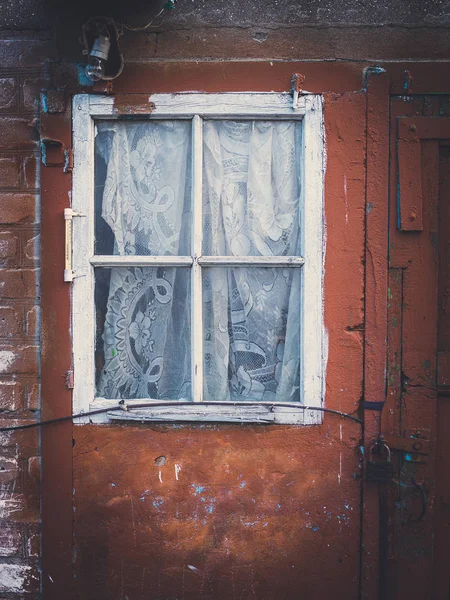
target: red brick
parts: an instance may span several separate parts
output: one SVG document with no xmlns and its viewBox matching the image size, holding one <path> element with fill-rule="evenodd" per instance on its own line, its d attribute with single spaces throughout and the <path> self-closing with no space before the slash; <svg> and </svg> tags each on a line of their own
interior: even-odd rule
<svg viewBox="0 0 450 600">
<path fill-rule="evenodd" d="M 34 269 L 22 269 L 18 270 L 8 269 L 0 269 L 0 298 L 22 299 L 23 298 L 36 298 L 38 290 L 37 277 L 37 271 Z"/>
<path fill-rule="evenodd" d="M 3 266 L 17 265 L 18 259 L 18 254 L 19 242 L 18 237 L 11 232 L 5 231 L 0 233 L 0 264 Z"/>
<path fill-rule="evenodd" d="M 26 311 L 26 329 L 27 335 L 31 337 L 35 337 L 39 335 L 40 315 L 40 306 L 35 306 L 30 309 Z"/>
<path fill-rule="evenodd" d="M 36 120 L 30 115 L 28 116 L 0 116 L 0 129 L 1 133 L 0 140 L 0 149 L 5 150 L 23 149 L 26 150 L 37 148 L 38 134 L 36 124 Z"/>
<path fill-rule="evenodd" d="M 22 311 L 20 308 L 12 306 L 0 306 L 0 337 L 11 337 L 19 334 L 23 332 L 23 324 Z"/>
<path fill-rule="evenodd" d="M 37 382 L 28 386 L 28 408 L 32 410 L 38 410 L 40 407 L 40 386 Z"/>
<path fill-rule="evenodd" d="M 3 344 L 0 348 L 0 375 L 25 374 L 38 374 L 38 361 L 37 363 L 38 349 L 36 346 L 9 346 Z"/>
<path fill-rule="evenodd" d="M 0 110 L 4 110 L 14 108 L 16 108 L 17 104 L 17 83 L 15 78 L 11 77 L 7 77 L 3 78 L 0 78 Z"/>
<path fill-rule="evenodd" d="M 46 80 L 41 77 L 40 76 L 26 78 L 23 82 L 22 87 L 23 98 L 22 96 L 22 105 L 24 109 L 33 112 L 37 112 L 39 108 L 40 94 L 41 90 L 45 88 L 48 84 Z"/>
<path fill-rule="evenodd" d="M 30 239 L 29 235 L 24 241 L 24 248 L 23 252 L 27 263 L 34 263 L 38 261 L 40 257 L 39 253 L 40 247 L 40 238 L 39 234 L 34 234 Z"/>
<path fill-rule="evenodd" d="M 38 172 L 39 162 L 37 156 L 32 156 L 28 157 L 25 157 L 23 163 L 23 173 L 24 183 L 25 187 L 35 189 L 39 187 L 38 176 Z"/>
<path fill-rule="evenodd" d="M 4 193 L 0 193 L 0 224 L 32 223 L 37 221 L 37 196 L 30 194 Z"/>
<path fill-rule="evenodd" d="M 41 464 L 41 460 L 39 456 L 29 457 L 28 462 L 27 484 L 30 485 L 39 487 L 40 483 Z"/>
<path fill-rule="evenodd" d="M 20 180 L 20 160 L 16 157 L 0 157 L 0 186 L 4 188 L 9 188 L 18 187 Z"/>
<path fill-rule="evenodd" d="M 22 383 L 15 381 L 2 381 L 0 384 L 0 410 L 7 411 L 15 411 L 20 410 L 24 407 L 25 388 Z"/>
<path fill-rule="evenodd" d="M 16 480 L 19 475 L 19 467 L 18 462 L 16 458 L 11 456 L 0 456 L 0 485 L 6 484 Z"/>
<path fill-rule="evenodd" d="M 0 556 L 3 557 L 20 556 L 22 553 L 22 535 L 21 526 L 17 524 L 7 523 L 2 523 L 0 520 Z"/>
</svg>

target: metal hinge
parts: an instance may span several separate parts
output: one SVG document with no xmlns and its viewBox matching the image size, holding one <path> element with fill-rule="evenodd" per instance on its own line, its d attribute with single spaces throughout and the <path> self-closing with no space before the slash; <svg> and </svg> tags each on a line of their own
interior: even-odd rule
<svg viewBox="0 0 450 600">
<path fill-rule="evenodd" d="M 302 92 L 302 87 L 305 80 L 305 76 L 299 73 L 295 73 L 292 77 L 291 82 L 291 91 L 293 98 L 293 102 L 292 106 L 295 111 L 298 107 L 298 99 Z"/>
<path fill-rule="evenodd" d="M 77 212 L 70 208 L 64 208 L 65 230 L 65 257 L 64 280 L 66 282 L 72 282 L 75 276 L 75 275 L 72 269 L 72 219 L 75 217 L 85 217 L 86 215 Z"/>
<path fill-rule="evenodd" d="M 68 370 L 66 373 L 66 387 L 69 389 L 73 389 L 74 385 L 74 379 L 73 372 L 72 370 Z"/>
</svg>

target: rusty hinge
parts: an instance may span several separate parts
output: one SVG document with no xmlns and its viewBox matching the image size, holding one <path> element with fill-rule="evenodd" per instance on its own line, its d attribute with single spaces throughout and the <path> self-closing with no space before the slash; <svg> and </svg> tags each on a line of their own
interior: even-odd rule
<svg viewBox="0 0 450 600">
<path fill-rule="evenodd" d="M 74 385 L 74 381 L 73 372 L 72 370 L 68 370 L 65 375 L 65 383 L 67 388 L 69 389 L 73 389 Z"/>
<path fill-rule="evenodd" d="M 291 79 L 291 92 L 293 96 L 293 106 L 292 104 L 294 110 L 298 108 L 298 99 L 302 92 L 302 87 L 304 83 L 305 79 L 305 75 L 298 73 L 294 73 Z"/>
</svg>

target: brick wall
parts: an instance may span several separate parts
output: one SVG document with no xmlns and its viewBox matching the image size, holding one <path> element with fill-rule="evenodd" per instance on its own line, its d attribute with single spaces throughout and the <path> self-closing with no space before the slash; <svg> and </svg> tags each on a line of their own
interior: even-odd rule
<svg viewBox="0 0 450 600">
<path fill-rule="evenodd" d="M 49 43 L 45 35 L 3 34 L 0 38 L 0 427 L 31 422 L 40 419 L 39 366 L 39 167 L 38 107 L 40 90 L 44 83 L 42 77 L 44 59 L 49 57 Z M 40 457 L 38 428 L 19 432 L 0 434 L 0 600 L 19 598 L 38 598 L 40 585 L 39 568 L 40 540 Z"/>
</svg>

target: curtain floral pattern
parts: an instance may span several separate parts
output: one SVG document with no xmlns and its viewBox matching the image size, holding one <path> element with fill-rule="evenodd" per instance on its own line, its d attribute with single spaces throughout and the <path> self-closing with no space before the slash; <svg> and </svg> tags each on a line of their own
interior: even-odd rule
<svg viewBox="0 0 450 600">
<path fill-rule="evenodd" d="M 300 239 L 300 123 L 255 121 L 204 121 L 203 133 L 203 255 L 268 256 L 298 255 Z M 204 340 L 204 396 L 206 400 L 251 400 L 300 401 L 300 268 L 215 267 L 203 269 L 203 324 L 193 323 L 192 327 L 202 327 Z M 98 203 L 101 208 L 97 216 L 96 253 L 123 255 L 190 255 L 191 201 L 191 129 L 188 121 L 133 123 L 111 121 L 98 124 L 96 148 Z M 97 370 L 97 396 L 109 398 L 147 398 L 176 399 L 191 398 L 190 315 L 190 269 L 146 267 L 99 269 L 96 291 L 98 320 L 97 351 L 101 358 Z"/>
<path fill-rule="evenodd" d="M 204 124 L 204 208 L 204 254 L 220 255 L 277 256 L 298 255 L 300 193 L 299 156 L 301 124 L 292 122 L 247 122 L 209 121 Z M 258 400 L 287 402 L 300 400 L 300 270 L 283 268 L 256 268 L 250 267 L 204 269 L 204 306 L 205 398 L 240 401 Z"/>
<path fill-rule="evenodd" d="M 99 123 L 96 139 L 96 162 L 105 165 L 104 187 L 100 185 L 101 214 L 97 215 L 96 239 L 101 241 L 106 224 L 113 233 L 111 248 L 96 248 L 96 252 L 117 255 L 176 255 L 189 253 L 190 211 L 190 160 L 191 136 L 190 123 L 185 121 L 141 123 L 108 122 Z M 152 398 L 173 399 L 190 396 L 190 302 L 189 271 L 181 268 L 113 268 L 97 275 L 97 315 L 101 304 L 106 305 L 97 336 L 97 348 L 101 363 L 98 369 L 97 396 L 108 398 Z"/>
</svg>

